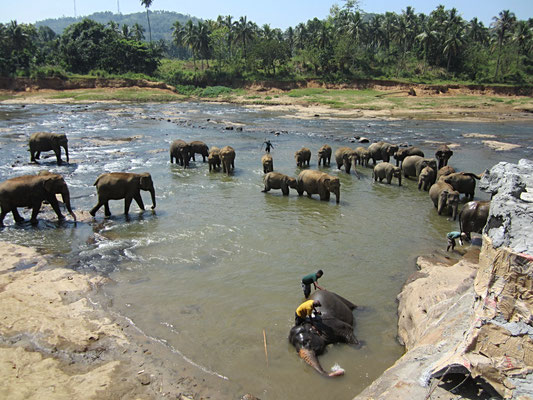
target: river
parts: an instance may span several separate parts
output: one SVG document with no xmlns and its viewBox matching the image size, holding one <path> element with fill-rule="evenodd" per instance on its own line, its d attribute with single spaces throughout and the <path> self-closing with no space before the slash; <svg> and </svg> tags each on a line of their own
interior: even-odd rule
<svg viewBox="0 0 533 400">
<path fill-rule="evenodd" d="M 278 191 L 262 193 L 261 143 L 270 138 L 275 170 L 294 176 L 301 170 L 295 166 L 294 152 L 304 145 L 312 150 L 311 168 L 317 168 L 316 152 L 322 144 L 357 147 L 350 140 L 353 136 L 416 145 L 432 157 L 439 141 L 457 144 L 449 164 L 460 170 L 480 173 L 500 161 L 513 161 L 531 157 L 533 146 L 532 123 L 466 123 L 458 121 L 394 121 L 317 118 L 304 120 L 292 118 L 285 112 L 270 112 L 233 105 L 182 103 L 163 104 L 0 105 L 0 180 L 46 169 L 63 174 L 70 187 L 73 209 L 88 210 L 96 203 L 95 179 L 101 173 L 114 171 L 151 172 L 156 187 L 157 207 L 152 213 L 149 193 L 142 192 L 147 211 L 141 213 L 133 201 L 128 219 L 123 216 L 123 201 L 111 202 L 112 217 L 104 220 L 103 207 L 91 223 L 62 223 L 58 228 L 55 216 L 48 220 L 41 218 L 38 225 L 14 225 L 11 213 L 6 217 L 0 240 L 37 247 L 46 253 L 57 255 L 57 262 L 81 272 L 104 274 L 113 281 L 102 289 L 110 310 L 130 319 L 145 335 L 160 342 L 170 365 L 176 358 L 188 360 L 199 375 L 214 376 L 222 387 L 228 379 L 238 390 L 230 396 L 250 392 L 263 399 L 335 398 L 351 399 L 400 357 L 404 349 L 396 342 L 396 297 L 408 276 L 415 271 L 415 257 L 446 248 L 446 232 L 459 229 L 457 223 L 437 214 L 426 192 L 418 191 L 416 181 L 404 179 L 403 186 L 372 183 L 371 169 L 357 167 L 361 179 L 332 167 L 320 168 L 341 179 L 341 204 L 298 196 L 293 190 L 287 198 Z M 323 269 L 320 285 L 357 303 L 355 332 L 362 346 L 332 345 L 320 361 L 327 371 L 336 363 L 346 370 L 344 378 L 325 380 L 301 361 L 287 340 L 295 309 L 303 299 L 300 281 L 303 275 Z M 235 174 L 210 173 L 200 156 L 187 170 L 170 163 L 168 150 L 171 140 L 201 140 L 212 146 L 230 145 L 236 149 Z M 52 152 L 46 154 L 40 165 L 29 164 L 28 136 L 41 130 L 68 134 L 71 163 L 57 166 Z M 493 139 L 522 146 L 514 150 L 499 153 L 482 144 L 482 138 L 463 136 L 470 133 L 494 135 Z M 268 366 L 264 356 L 263 329 L 268 343 Z M 487 194 L 476 192 L 477 199 L 488 199 Z M 230 125 L 243 129 L 224 129 Z"/>
</svg>

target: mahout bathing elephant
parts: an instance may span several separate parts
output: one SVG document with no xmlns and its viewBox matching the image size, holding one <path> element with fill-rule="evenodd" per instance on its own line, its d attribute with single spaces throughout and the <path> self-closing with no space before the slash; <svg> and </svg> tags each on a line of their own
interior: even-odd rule
<svg viewBox="0 0 533 400">
<path fill-rule="evenodd" d="M 152 203 L 152 209 L 155 209 L 156 205 L 155 191 L 150 173 L 135 173 L 113 172 L 101 174 L 96 180 L 94 184 L 96 187 L 98 195 L 98 203 L 89 211 L 93 217 L 102 205 L 105 207 L 105 216 L 109 217 L 111 214 L 109 207 L 109 200 L 116 200 L 125 199 L 124 214 L 128 214 L 131 203 L 134 198 L 140 209 L 144 211 L 144 206 L 140 192 L 140 190 L 149 191 L 151 195 Z"/>
<path fill-rule="evenodd" d="M 443 144 L 438 147 L 436 151 L 435 156 L 438 161 L 438 169 L 440 169 L 448 164 L 449 157 L 450 158 L 453 154 L 453 152 L 447 145 Z"/>
<path fill-rule="evenodd" d="M 402 172 L 405 178 L 412 176 L 418 177 L 420 173 L 424 167 L 428 166 L 435 170 L 437 169 L 437 163 L 435 159 L 430 159 L 421 157 L 421 156 L 414 155 L 412 156 L 408 156 L 403 160 L 402 165 Z"/>
<path fill-rule="evenodd" d="M 436 178 L 435 171 L 434 169 L 428 166 L 425 166 L 421 171 L 418 177 L 418 190 L 423 189 L 424 191 L 428 191 L 431 186 L 436 182 Z"/>
<path fill-rule="evenodd" d="M 302 167 L 309 166 L 310 164 L 311 154 L 311 150 L 307 148 L 303 147 L 301 149 L 295 152 L 295 157 L 296 163 L 298 167 Z"/>
<path fill-rule="evenodd" d="M 446 183 L 441 180 L 432 185 L 429 191 L 429 195 L 434 205 L 437 209 L 438 214 L 441 215 L 444 210 L 448 209 L 452 214 L 453 220 L 456 220 L 459 201 L 460 194 L 454 190 L 452 186 Z"/>
<path fill-rule="evenodd" d="M 339 370 L 328 374 L 322 367 L 317 357 L 324 352 L 328 344 L 338 343 L 359 344 L 353 332 L 355 321 L 353 314 L 353 310 L 357 307 L 353 303 L 337 294 L 326 290 L 317 290 L 308 298 L 312 300 L 317 300 L 322 304 L 318 308 L 321 314 L 314 317 L 312 323 L 307 321 L 302 324 L 293 326 L 290 331 L 289 336 L 289 341 L 295 348 L 301 358 L 321 375 L 329 377 L 339 376 L 344 374 L 344 370 Z"/>
<path fill-rule="evenodd" d="M 40 153 L 44 151 L 54 151 L 58 165 L 62 165 L 61 152 L 61 147 L 64 147 L 67 162 L 69 162 L 68 144 L 68 140 L 65 134 L 60 134 L 48 132 L 38 132 L 31 135 L 29 141 L 29 146 L 31 157 L 31 161 L 34 162 L 40 158 Z"/>
<path fill-rule="evenodd" d="M 289 188 L 297 189 L 297 180 L 294 178 L 281 173 L 275 172 L 268 172 L 263 178 L 264 186 L 264 190 L 261 192 L 267 192 L 273 189 L 281 189 L 284 196 L 289 196 Z"/>
<path fill-rule="evenodd" d="M 464 205 L 459 215 L 460 231 L 466 234 L 468 240 L 471 240 L 470 232 L 482 233 L 482 231 L 487 222 L 490 206 L 490 201 L 470 201 Z"/>
<path fill-rule="evenodd" d="M 318 166 L 322 165 L 321 164 L 321 162 L 323 166 L 330 166 L 330 164 L 332 153 L 332 148 L 328 145 L 326 144 L 321 147 L 318 151 Z"/>
<path fill-rule="evenodd" d="M 338 170 L 340 170 L 343 165 L 346 173 L 350 173 L 352 162 L 355 170 L 355 166 L 358 158 L 358 156 L 354 149 L 347 147 L 339 147 L 335 152 L 335 158 Z"/>
<path fill-rule="evenodd" d="M 39 175 L 25 175 L 9 179 L 0 183 L 0 226 L 3 226 L 3 220 L 8 212 L 12 212 L 15 222 L 19 223 L 25 221 L 18 212 L 16 207 L 28 207 L 32 208 L 31 222 L 35 224 L 43 201 L 47 201 L 51 205 L 59 220 L 65 219 L 60 210 L 56 194 L 61 194 L 63 201 L 67 210 L 76 222 L 76 217 L 71 208 L 69 188 L 61 175 L 47 172 Z"/>
<path fill-rule="evenodd" d="M 213 169 L 216 171 L 220 169 L 221 165 L 220 154 L 220 150 L 218 147 L 212 146 L 208 156 L 209 172 Z"/>
<path fill-rule="evenodd" d="M 397 178 L 399 186 L 401 186 L 401 179 L 402 181 L 401 172 L 401 168 L 394 165 L 388 162 L 384 162 L 374 165 L 373 174 L 374 181 L 378 181 L 382 182 L 384 178 L 388 182 L 386 183 L 391 184 L 393 177 Z"/>
<path fill-rule="evenodd" d="M 224 174 L 225 173 L 230 174 L 231 170 L 234 170 L 235 150 L 230 146 L 224 146 L 220 151 L 220 158 Z"/>
<path fill-rule="evenodd" d="M 261 159 L 262 164 L 264 173 L 272 172 L 274 170 L 273 165 L 273 160 L 272 156 L 268 153 L 266 154 L 264 154 Z"/>
<path fill-rule="evenodd" d="M 191 155 L 193 161 L 195 161 L 195 154 L 199 154 L 202 155 L 203 161 L 204 162 L 206 162 L 206 159 L 209 155 L 209 148 L 204 142 L 200 141 L 193 141 L 189 143 L 190 149 L 190 157 Z"/>
<path fill-rule="evenodd" d="M 390 161 L 390 157 L 394 155 L 399 149 L 399 146 L 386 142 L 381 141 L 372 144 L 367 148 L 370 152 L 370 158 L 372 158 L 374 166 L 376 163 L 376 161 L 381 160 L 388 162 Z"/>
<path fill-rule="evenodd" d="M 371 157 L 370 152 L 367 148 L 360 146 L 354 150 L 358 157 L 359 164 L 363 166 L 368 167 L 368 163 Z"/>
<path fill-rule="evenodd" d="M 188 168 L 191 155 L 191 148 L 189 144 L 182 140 L 176 140 L 171 143 L 170 150 L 170 161 L 172 164 L 175 158 L 176 163 L 185 168 Z"/>
<path fill-rule="evenodd" d="M 461 172 L 457 172 L 446 176 L 442 178 L 443 181 L 449 184 L 457 191 L 464 194 L 467 198 L 470 197 L 470 200 L 473 200 L 475 191 L 476 181 L 482 177 L 473 173 Z"/>
<path fill-rule="evenodd" d="M 436 178 L 437 182 L 442 176 L 446 176 L 456 172 L 454 168 L 450 166 L 445 166 L 439 169 L 438 169 Z"/>
<path fill-rule="evenodd" d="M 340 179 L 332 176 L 320 171 L 312 170 L 305 170 L 300 173 L 297 179 L 297 190 L 299 195 L 302 196 L 305 190 L 309 198 L 313 194 L 319 194 L 320 200 L 329 201 L 330 197 L 330 193 L 334 193 L 336 196 L 336 204 L 340 202 Z"/>
<path fill-rule="evenodd" d="M 423 152 L 420 148 L 412 146 L 405 148 L 400 148 L 394 155 L 394 157 L 396 161 L 396 166 L 400 166 L 404 159 L 408 156 L 417 155 L 423 157 L 425 156 Z"/>
</svg>

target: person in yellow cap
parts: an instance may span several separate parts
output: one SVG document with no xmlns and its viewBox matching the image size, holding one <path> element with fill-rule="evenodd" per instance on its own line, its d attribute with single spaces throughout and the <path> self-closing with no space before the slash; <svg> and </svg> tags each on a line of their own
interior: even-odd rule
<svg viewBox="0 0 533 400">
<path fill-rule="evenodd" d="M 320 301 L 316 300 L 307 300 L 301 304 L 296 310 L 295 315 L 295 325 L 297 326 L 303 324 L 308 318 L 312 324 L 312 315 L 314 310 L 315 315 L 319 315 L 322 313 L 315 308 L 321 306 Z"/>
</svg>

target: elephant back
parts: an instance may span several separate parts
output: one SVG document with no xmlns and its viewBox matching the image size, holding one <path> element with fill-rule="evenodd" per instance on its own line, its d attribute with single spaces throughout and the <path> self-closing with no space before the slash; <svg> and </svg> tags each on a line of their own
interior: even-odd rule
<svg viewBox="0 0 533 400">
<path fill-rule="evenodd" d="M 324 334 L 328 342 L 339 342 L 356 343 L 357 341 L 353 333 L 353 329 L 355 325 L 355 319 L 353 313 L 356 305 L 336 293 L 325 290 L 316 290 L 309 298 L 313 300 L 320 300 L 321 306 L 317 309 L 322 313 L 317 319 L 316 327 Z"/>
<path fill-rule="evenodd" d="M 234 149 L 230 146 L 224 146 L 220 151 L 220 156 L 222 159 L 226 159 L 232 161 L 233 161 L 235 157 L 235 153 Z"/>
<path fill-rule="evenodd" d="M 200 141 L 193 141 L 189 143 L 192 152 L 200 154 L 206 156 L 208 156 L 209 152 L 209 148 L 204 142 Z"/>
<path fill-rule="evenodd" d="M 403 160 L 402 167 L 402 171 L 404 175 L 404 176 L 408 177 L 409 176 L 416 176 L 416 167 L 418 163 L 422 160 L 423 160 L 423 157 L 416 155 L 412 155 L 414 156 L 408 156 Z"/>
</svg>

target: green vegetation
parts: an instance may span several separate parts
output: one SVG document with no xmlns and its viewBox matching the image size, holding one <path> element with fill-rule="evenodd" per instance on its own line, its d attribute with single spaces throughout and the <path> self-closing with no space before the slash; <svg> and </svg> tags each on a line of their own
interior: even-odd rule
<svg viewBox="0 0 533 400">
<path fill-rule="evenodd" d="M 49 97 L 52 99 L 71 99 L 74 101 L 109 101 L 132 102 L 169 102 L 183 100 L 184 97 L 179 95 L 163 92 L 158 92 L 150 89 L 126 88 L 122 88 L 111 91 L 95 89 L 89 90 L 72 90 L 65 92 L 60 92 Z"/>
<path fill-rule="evenodd" d="M 73 20 L 57 34 L 49 26 L 18 24 L 14 21 L 8 24 L 0 24 L 0 76 L 52 77 L 69 78 L 74 73 L 102 77 L 138 77 L 161 80 L 177 87 L 179 93 L 188 96 L 214 97 L 234 94 L 228 87 L 239 87 L 248 82 L 272 81 L 279 82 L 299 82 L 309 80 L 339 84 L 366 79 L 438 84 L 507 84 L 529 86 L 533 84 L 533 18 L 519 22 L 511 11 L 504 10 L 494 17 L 490 27 L 486 27 L 474 17 L 471 21 L 464 21 L 457 10 L 439 6 L 427 16 L 408 7 L 401 13 L 367 14 L 359 8 L 356 0 L 345 0 L 343 6 L 334 6 L 324 20 L 316 18 L 283 31 L 266 24 L 260 27 L 245 17 L 220 16 L 215 20 L 198 20 L 174 13 L 150 12 L 151 1 L 141 1 L 147 12 L 128 16 L 120 16 L 109 13 L 94 14 L 101 22 L 89 19 Z M 290 92 L 291 97 L 315 101 L 315 97 L 329 95 L 322 88 Z M 340 107 L 343 100 L 330 98 L 327 102 Z M 158 35 L 164 20 L 166 36 Z M 148 42 L 144 36 L 148 26 Z"/>
</svg>

